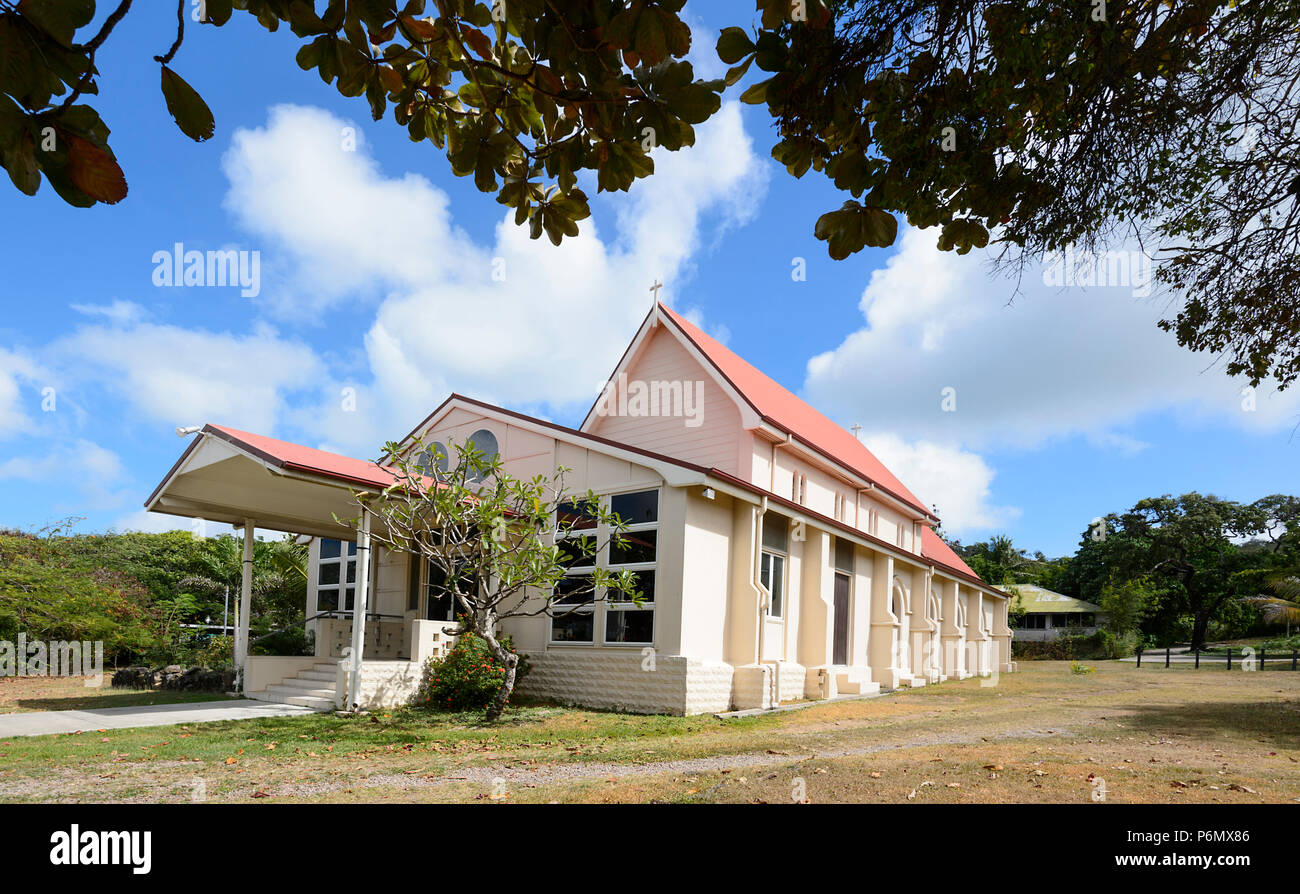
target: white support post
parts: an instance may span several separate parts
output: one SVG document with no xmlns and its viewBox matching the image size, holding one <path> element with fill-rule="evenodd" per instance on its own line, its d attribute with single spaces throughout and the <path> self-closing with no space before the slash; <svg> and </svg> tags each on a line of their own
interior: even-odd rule
<svg viewBox="0 0 1300 894">
<path fill-rule="evenodd" d="M 240 599 L 235 642 L 235 653 L 237 673 L 236 690 L 245 694 L 247 671 L 249 632 L 251 605 L 255 520 L 245 519 Z"/>
<path fill-rule="evenodd" d="M 370 572 L 370 543 L 371 513 L 369 509 L 362 508 L 362 521 L 357 544 L 357 576 L 354 608 L 348 691 L 346 709 L 357 710 L 360 706 L 360 685 L 364 646 L 365 619 L 367 608 Z"/>
</svg>

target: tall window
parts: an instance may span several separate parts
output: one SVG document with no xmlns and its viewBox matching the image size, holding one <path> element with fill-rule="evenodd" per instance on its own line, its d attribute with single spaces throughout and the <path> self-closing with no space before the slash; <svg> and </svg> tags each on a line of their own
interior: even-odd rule
<svg viewBox="0 0 1300 894">
<path fill-rule="evenodd" d="M 595 619 L 595 594 L 589 589 L 591 576 L 598 558 L 595 553 L 595 546 L 598 542 L 597 520 L 584 505 L 577 503 L 561 503 L 557 509 L 557 527 L 556 544 L 561 554 L 560 562 L 566 566 L 566 576 L 556 584 L 553 602 L 557 616 L 552 618 L 551 641 L 556 642 L 594 643 Z"/>
<path fill-rule="evenodd" d="M 560 504 L 558 521 L 569 530 L 557 532 L 557 542 L 567 574 L 556 586 L 554 604 L 562 616 L 552 618 L 551 642 L 594 643 L 597 626 L 603 627 L 603 642 L 607 644 L 651 644 L 654 640 L 655 573 L 657 560 L 658 490 L 651 490 L 608 496 L 610 510 L 626 525 L 619 544 L 611 542 L 614 530 L 599 524 L 586 508 L 574 503 Z M 596 593 L 590 590 L 590 578 L 597 567 L 634 573 L 643 602 L 640 606 L 630 601 L 607 601 L 602 605 L 603 623 L 598 625 Z M 596 546 L 607 542 L 608 546 L 597 551 Z"/>
<path fill-rule="evenodd" d="M 348 542 L 345 557 L 342 541 L 322 537 L 320 541 L 316 596 L 316 612 L 337 611 L 352 611 L 354 606 L 356 575 L 356 544 Z M 340 593 L 344 595 L 340 603 Z"/>
<path fill-rule="evenodd" d="M 464 608 L 456 599 L 445 570 L 431 559 L 426 564 L 426 598 L 425 619 L 437 621 L 455 621 Z M 465 590 L 466 586 L 463 582 L 460 589 Z"/>
<path fill-rule="evenodd" d="M 769 512 L 764 516 L 762 538 L 763 547 L 760 565 L 760 579 L 770 596 L 767 613 L 771 617 L 780 618 L 784 617 L 785 568 L 788 556 L 789 522 L 785 517 Z"/>
<path fill-rule="evenodd" d="M 630 571 L 636 576 L 638 593 L 644 598 L 641 606 L 628 602 L 608 602 L 606 606 L 604 639 L 606 643 L 651 644 L 654 638 L 655 574 L 657 558 L 658 490 L 612 495 L 609 508 L 627 526 L 620 543 L 610 543 L 608 549 L 608 568 L 612 571 Z"/>
<path fill-rule="evenodd" d="M 420 585 L 420 556 L 417 551 L 409 554 L 408 571 L 408 598 L 407 611 L 418 611 L 419 607 Z"/>
</svg>

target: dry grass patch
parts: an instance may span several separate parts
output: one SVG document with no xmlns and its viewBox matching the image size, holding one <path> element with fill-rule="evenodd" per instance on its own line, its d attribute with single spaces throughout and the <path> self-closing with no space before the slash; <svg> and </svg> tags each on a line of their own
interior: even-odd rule
<svg viewBox="0 0 1300 894">
<path fill-rule="evenodd" d="M 102 674 L 98 686 L 86 686 L 87 677 L 50 677 L 42 676 L 0 677 L 0 713 L 96 709 L 101 708 L 146 706 L 227 699 L 224 694 L 171 691 L 145 691 L 126 689 L 114 689 L 109 685 L 112 674 Z"/>
<path fill-rule="evenodd" d="M 515 707 L 501 724 L 486 726 L 475 716 L 399 711 L 355 719 L 321 715 L 0 741 L 0 800 L 189 800 L 200 779 L 208 801 L 398 801 L 791 802 L 798 777 L 810 802 L 1090 802 L 1099 777 L 1111 802 L 1288 801 L 1300 800 L 1300 674 L 1149 669 L 1105 662 L 1094 674 L 1074 675 L 1065 662 L 1029 662 L 990 685 L 972 679 L 866 700 L 842 701 L 739 720 L 629 715 L 550 706 Z"/>
</svg>

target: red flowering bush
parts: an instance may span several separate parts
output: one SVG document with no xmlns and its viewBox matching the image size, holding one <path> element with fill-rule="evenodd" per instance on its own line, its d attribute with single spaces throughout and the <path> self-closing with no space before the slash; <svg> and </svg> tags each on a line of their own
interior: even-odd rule
<svg viewBox="0 0 1300 894">
<path fill-rule="evenodd" d="M 459 712 L 485 709 L 500 690 L 505 680 L 506 668 L 494 658 L 485 640 L 471 632 L 461 634 L 452 650 L 444 658 L 433 658 L 426 664 L 423 684 L 416 701 L 417 705 L 434 710 Z M 521 656 L 516 671 L 516 686 L 529 670 L 528 661 Z M 500 638 L 499 642 L 509 651 L 515 651 L 509 636 Z"/>
</svg>

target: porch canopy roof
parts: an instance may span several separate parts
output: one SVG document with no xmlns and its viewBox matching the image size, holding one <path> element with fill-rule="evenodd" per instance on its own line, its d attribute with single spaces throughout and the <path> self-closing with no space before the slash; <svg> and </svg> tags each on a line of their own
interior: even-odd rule
<svg viewBox="0 0 1300 894">
<path fill-rule="evenodd" d="M 378 492 L 394 483 L 395 476 L 378 464 L 209 423 L 205 425 L 145 503 L 146 510 L 243 526 L 251 518 L 259 527 L 307 535 L 352 540 L 357 531 L 334 520 L 356 518 L 361 511 L 350 491 Z"/>
</svg>

